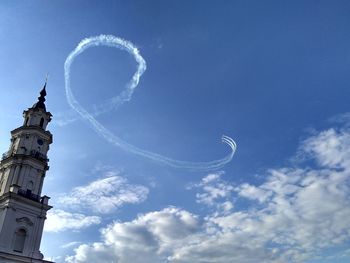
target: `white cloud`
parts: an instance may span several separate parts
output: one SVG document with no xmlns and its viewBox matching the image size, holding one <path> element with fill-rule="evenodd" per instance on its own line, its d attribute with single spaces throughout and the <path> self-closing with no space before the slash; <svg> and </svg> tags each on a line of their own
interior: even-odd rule
<svg viewBox="0 0 350 263">
<path fill-rule="evenodd" d="M 66 248 L 75 247 L 82 243 L 83 242 L 73 241 L 62 245 L 61 248 Z"/>
<path fill-rule="evenodd" d="M 328 249 L 350 242 L 350 132 L 346 130 L 329 129 L 313 136 L 303 142 L 300 149 L 304 155 L 311 157 L 318 163 L 318 167 L 289 167 L 269 170 L 263 183 L 256 185 L 245 183 L 236 186 L 221 179 L 220 174 L 207 175 L 196 187 L 201 189 L 197 197 L 197 202 L 216 208 L 214 212 L 206 215 L 202 220 L 197 216 L 187 211 L 174 207 L 142 215 L 129 222 L 115 222 L 102 230 L 102 241 L 91 245 L 85 244 L 79 246 L 75 251 L 75 255 L 68 257 L 66 262 L 73 263 L 95 262 L 100 263 L 114 262 L 123 263 L 129 262 L 156 263 L 166 262 L 177 263 L 193 263 L 212 262 L 219 263 L 236 262 L 240 263 L 251 262 L 273 262 L 277 263 L 292 262 L 304 262 L 309 259 L 320 258 L 322 253 Z M 240 209 L 234 207 L 232 202 L 237 199 L 247 201 L 248 207 Z M 346 250 L 342 255 L 349 257 Z M 333 258 L 329 255 L 323 259 Z"/>
<path fill-rule="evenodd" d="M 334 129 L 330 129 L 323 132 L 304 141 L 302 148 L 305 152 L 311 155 L 317 157 L 315 158 L 320 165 L 331 168 L 349 168 L 350 164 L 350 136 L 349 132 L 343 130 L 339 131 Z"/>
<path fill-rule="evenodd" d="M 62 262 L 61 259 L 62 261 L 62 257 L 61 256 L 57 256 L 55 257 L 44 257 L 44 260 L 52 262 Z"/>
<path fill-rule="evenodd" d="M 333 117 L 328 120 L 332 123 L 339 124 L 340 124 L 347 128 L 349 128 L 350 126 L 350 112 L 345 112 L 347 113 L 340 114 Z"/>
<path fill-rule="evenodd" d="M 56 112 L 55 115 L 55 119 L 53 122 L 53 124 L 58 126 L 60 127 L 65 126 L 76 121 L 77 119 L 77 114 L 72 110 L 68 110 L 70 111 L 60 112 Z"/>
<path fill-rule="evenodd" d="M 254 200 L 258 200 L 259 202 L 263 202 L 273 193 L 270 191 L 268 191 L 259 187 L 254 186 L 247 183 L 245 183 L 236 188 L 236 190 L 240 196 L 250 199 Z"/>
<path fill-rule="evenodd" d="M 174 247 L 178 247 L 189 242 L 188 238 L 198 231 L 198 224 L 197 217 L 186 211 L 174 207 L 170 207 L 163 210 L 142 215 L 130 222 L 121 223 L 115 222 L 102 230 L 103 242 L 97 243 L 90 245 L 85 244 L 80 246 L 75 250 L 76 254 L 67 258 L 67 262 L 94 262 L 98 263 L 121 262 L 141 262 L 145 263 L 150 262 L 163 262 L 167 258 L 167 254 L 171 254 Z"/>
<path fill-rule="evenodd" d="M 95 180 L 87 185 L 76 187 L 68 194 L 61 196 L 57 201 L 62 204 L 79 209 L 88 209 L 98 213 L 109 213 L 114 211 L 121 206 L 127 203 L 135 204 L 144 201 L 147 197 L 149 190 L 145 186 L 129 184 L 126 179 L 118 175 L 118 172 L 114 171 L 108 171 L 105 178 Z"/>
<path fill-rule="evenodd" d="M 54 209 L 49 211 L 47 215 L 47 219 L 45 223 L 44 231 L 49 232 L 59 232 L 69 230 L 77 230 L 81 229 L 86 228 L 92 225 L 100 224 L 101 220 L 100 217 L 94 216 L 87 216 L 83 214 L 77 213 L 72 213 L 58 209 Z"/>
<path fill-rule="evenodd" d="M 197 196 L 197 202 L 211 206 L 215 205 L 219 203 L 218 201 L 226 200 L 226 204 L 229 201 L 227 201 L 231 196 L 232 192 L 234 191 L 234 187 L 230 184 L 221 180 L 221 175 L 224 173 L 222 172 L 218 173 L 213 173 L 208 175 L 203 178 L 199 184 L 194 185 L 194 188 L 200 188 L 201 192 L 197 193 L 196 198 Z"/>
</svg>

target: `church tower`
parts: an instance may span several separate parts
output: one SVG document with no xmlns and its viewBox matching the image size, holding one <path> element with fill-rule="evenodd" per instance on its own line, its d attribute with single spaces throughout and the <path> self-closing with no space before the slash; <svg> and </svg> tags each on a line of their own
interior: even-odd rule
<svg viewBox="0 0 350 263">
<path fill-rule="evenodd" d="M 47 154 L 49 146 L 52 142 L 52 134 L 46 128 L 52 117 L 51 113 L 46 110 L 45 102 L 46 90 L 46 82 L 37 101 L 31 108 L 23 112 L 24 121 L 23 125 L 11 131 L 11 143 L 8 152 L 4 153 L 0 165 L 0 263 L 27 262 L 39 263 L 48 262 L 43 260 L 43 256 L 39 249 L 45 220 L 47 211 L 52 208 L 48 203 L 49 197 L 42 194 L 42 188 L 46 172 L 49 168 Z"/>
</svg>

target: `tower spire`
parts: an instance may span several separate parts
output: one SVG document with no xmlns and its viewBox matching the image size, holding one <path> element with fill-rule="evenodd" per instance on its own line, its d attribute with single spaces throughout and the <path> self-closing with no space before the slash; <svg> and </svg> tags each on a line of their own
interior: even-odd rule
<svg viewBox="0 0 350 263">
<path fill-rule="evenodd" d="M 43 259 L 43 255 L 40 251 L 40 246 L 45 219 L 48 211 L 53 207 L 49 205 L 49 197 L 42 194 L 44 179 L 49 168 L 47 155 L 52 141 L 52 134 L 46 128 L 52 117 L 51 113 L 45 110 L 45 101 L 47 80 L 46 80 L 37 102 L 30 108 L 23 112 L 24 121 L 23 125 L 11 131 L 11 143 L 8 151 L 3 156 L 0 161 L 0 262 L 23 263 L 27 262 L 46 263 L 54 263 Z M 1 209 L 9 206 L 12 209 Z"/>
<path fill-rule="evenodd" d="M 45 96 L 47 95 L 46 91 L 46 87 L 47 83 L 48 75 L 46 77 L 45 83 L 41 91 L 40 92 L 40 96 L 38 98 L 38 102 L 34 104 L 32 108 L 39 109 L 44 109 L 46 112 L 46 107 L 44 102 L 46 101 Z"/>
</svg>

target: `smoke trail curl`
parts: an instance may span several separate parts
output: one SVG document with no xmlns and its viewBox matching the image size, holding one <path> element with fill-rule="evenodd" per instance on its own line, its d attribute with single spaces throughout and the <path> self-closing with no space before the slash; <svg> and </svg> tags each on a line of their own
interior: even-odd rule
<svg viewBox="0 0 350 263">
<path fill-rule="evenodd" d="M 125 102 L 130 101 L 133 93 L 139 82 L 140 78 L 146 69 L 146 63 L 136 47 L 129 41 L 110 35 L 100 35 L 93 37 L 83 39 L 77 46 L 68 56 L 64 64 L 65 78 L 65 86 L 66 96 L 70 107 L 74 110 L 84 119 L 88 122 L 97 133 L 109 142 L 128 152 L 147 158 L 162 164 L 177 168 L 181 168 L 193 170 L 213 170 L 222 168 L 226 164 L 231 161 L 236 149 L 236 142 L 231 138 L 224 135 L 222 137 L 222 142 L 226 143 L 231 149 L 230 153 L 222 159 L 206 162 L 192 162 L 175 160 L 152 152 L 141 149 L 124 141 L 106 128 L 94 118 L 99 114 L 107 112 L 120 106 Z M 70 72 L 71 66 L 77 56 L 81 54 L 90 47 L 96 47 L 98 46 L 104 46 L 116 48 L 127 52 L 134 57 L 137 63 L 137 69 L 132 78 L 122 93 L 108 100 L 104 103 L 98 106 L 93 114 L 90 114 L 87 110 L 83 108 L 75 98 L 70 87 Z"/>
</svg>

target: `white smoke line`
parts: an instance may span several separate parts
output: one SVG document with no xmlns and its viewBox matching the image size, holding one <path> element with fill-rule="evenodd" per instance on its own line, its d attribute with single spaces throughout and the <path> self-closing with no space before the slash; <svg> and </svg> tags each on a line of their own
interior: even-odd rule
<svg viewBox="0 0 350 263">
<path fill-rule="evenodd" d="M 147 158 L 162 164 L 177 168 L 182 168 L 192 170 L 214 170 L 222 168 L 226 164 L 231 161 L 236 149 L 236 142 L 231 138 L 224 135 L 222 137 L 222 142 L 226 143 L 231 149 L 230 153 L 222 159 L 206 162 L 192 162 L 176 160 L 163 156 L 159 154 L 144 150 L 130 144 L 124 141 L 106 128 L 99 122 L 94 117 L 100 114 L 117 108 L 125 102 L 130 101 L 133 93 L 139 82 L 140 78 L 146 69 L 146 63 L 136 47 L 129 41 L 110 35 L 100 35 L 93 37 L 83 39 L 69 55 L 66 60 L 64 65 L 65 75 L 65 86 L 66 96 L 70 107 L 80 115 L 84 119 L 88 122 L 97 133 L 109 142 L 128 152 Z M 126 51 L 133 56 L 137 63 L 138 67 L 131 80 L 127 85 L 124 91 L 120 94 L 110 99 L 105 103 L 97 107 L 95 112 L 91 114 L 80 105 L 73 95 L 70 85 L 70 72 L 71 66 L 77 56 L 81 54 L 89 47 L 105 46 L 117 48 Z"/>
</svg>

